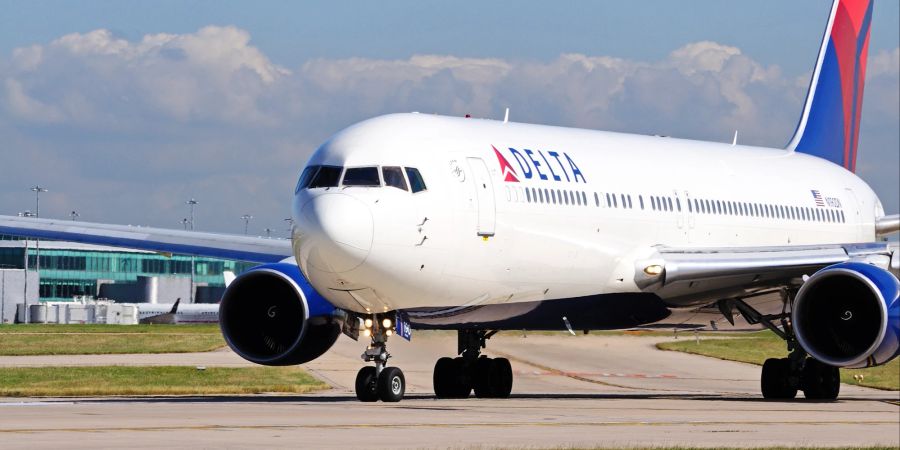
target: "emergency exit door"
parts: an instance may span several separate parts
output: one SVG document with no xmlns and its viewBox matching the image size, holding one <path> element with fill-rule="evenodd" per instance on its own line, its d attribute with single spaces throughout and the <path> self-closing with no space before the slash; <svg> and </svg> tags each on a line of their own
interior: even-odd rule
<svg viewBox="0 0 900 450">
<path fill-rule="evenodd" d="M 474 184 L 476 195 L 476 231 L 479 236 L 493 236 L 495 233 L 496 209 L 494 191 L 491 178 L 487 166 L 481 158 L 469 157 L 467 161 L 470 167 L 472 175 L 471 179 Z"/>
</svg>

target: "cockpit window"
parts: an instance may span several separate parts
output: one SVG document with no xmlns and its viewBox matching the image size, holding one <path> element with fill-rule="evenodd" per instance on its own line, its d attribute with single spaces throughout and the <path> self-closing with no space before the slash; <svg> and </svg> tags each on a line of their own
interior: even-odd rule
<svg viewBox="0 0 900 450">
<path fill-rule="evenodd" d="M 307 166 L 303 171 L 298 181 L 297 185 L 295 189 L 295 194 L 299 192 L 302 189 L 306 188 L 309 184 L 316 172 L 321 166 Z"/>
<path fill-rule="evenodd" d="M 321 166 L 321 167 L 312 179 L 308 187 L 311 189 L 316 188 L 336 187 L 340 178 L 342 168 L 335 166 Z"/>
<path fill-rule="evenodd" d="M 385 185 L 407 191 L 409 190 L 401 168 L 397 166 L 384 166 L 382 170 Z"/>
<path fill-rule="evenodd" d="M 377 167 L 360 167 L 356 168 L 349 168 L 346 170 L 342 184 L 344 186 L 380 187 L 381 185 Z"/>
<path fill-rule="evenodd" d="M 412 192 L 415 193 L 426 190 L 426 186 L 424 181 L 418 169 L 408 167 L 405 169 L 410 183 Z"/>
</svg>

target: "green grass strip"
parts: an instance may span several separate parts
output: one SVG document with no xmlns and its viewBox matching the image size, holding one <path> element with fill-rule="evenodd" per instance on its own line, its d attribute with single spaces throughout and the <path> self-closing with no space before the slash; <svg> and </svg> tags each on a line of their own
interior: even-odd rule
<svg viewBox="0 0 900 450">
<path fill-rule="evenodd" d="M 0 335 L 17 333 L 23 334 L 46 333 L 50 334 L 71 333 L 106 333 L 117 334 L 121 333 L 136 334 L 220 334 L 218 324 L 175 325 L 163 324 L 118 325 L 92 324 L 0 324 Z"/>
<path fill-rule="evenodd" d="M 749 337 L 711 338 L 705 337 L 697 343 L 693 337 L 685 336 L 684 340 L 661 343 L 656 346 L 663 350 L 678 351 L 729 360 L 761 365 L 768 358 L 780 358 L 788 356 L 784 341 L 771 333 L 755 333 Z M 844 383 L 869 387 L 886 390 L 900 390 L 900 359 L 896 359 L 887 364 L 877 367 L 862 369 L 841 369 L 841 378 Z"/>
<path fill-rule="evenodd" d="M 0 396 L 13 397 L 48 396 L 167 395 L 251 394 L 262 393 L 305 393 L 329 388 L 326 384 L 314 378 L 298 367 L 207 368 L 201 371 L 194 367 L 174 366 L 99 366 L 89 367 L 5 368 L 0 368 Z"/>
</svg>

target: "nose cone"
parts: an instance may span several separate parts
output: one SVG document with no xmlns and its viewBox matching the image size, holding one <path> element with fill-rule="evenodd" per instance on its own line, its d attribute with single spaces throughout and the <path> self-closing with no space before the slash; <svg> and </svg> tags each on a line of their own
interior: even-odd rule
<svg viewBox="0 0 900 450">
<path fill-rule="evenodd" d="M 315 197 L 302 206 L 295 225 L 299 232 L 295 244 L 297 253 L 308 265 L 317 270 L 329 273 L 340 273 L 354 269 L 366 259 L 371 249 L 373 237 L 373 220 L 371 211 L 365 203 L 348 195 L 337 193 L 329 193 Z"/>
</svg>

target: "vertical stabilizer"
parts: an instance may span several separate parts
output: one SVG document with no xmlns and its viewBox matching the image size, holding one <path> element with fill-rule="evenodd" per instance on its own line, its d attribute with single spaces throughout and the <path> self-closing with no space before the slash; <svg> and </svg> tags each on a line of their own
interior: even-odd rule
<svg viewBox="0 0 900 450">
<path fill-rule="evenodd" d="M 820 157 L 841 165 L 851 171 L 855 171 L 858 136 L 864 86 L 866 62 L 873 5 L 873 0 L 835 0 L 831 12 L 799 125 L 786 149 Z"/>
</svg>

